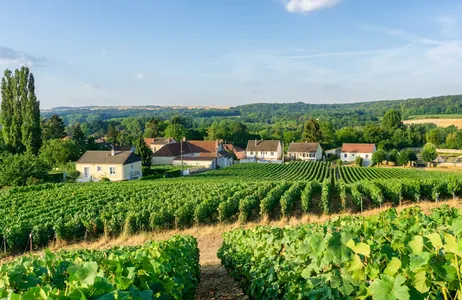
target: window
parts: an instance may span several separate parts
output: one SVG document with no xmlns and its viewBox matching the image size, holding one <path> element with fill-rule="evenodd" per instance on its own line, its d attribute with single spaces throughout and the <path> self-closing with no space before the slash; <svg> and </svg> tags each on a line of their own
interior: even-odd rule
<svg viewBox="0 0 462 300">
<path fill-rule="evenodd" d="M 102 167 L 101 166 L 97 166 L 97 172 L 101 172 L 102 171 Z"/>
<path fill-rule="evenodd" d="M 309 157 L 314 158 L 315 158 L 315 154 L 314 153 L 311 153 L 310 152 Z"/>
<path fill-rule="evenodd" d="M 274 156 L 274 152 L 271 152 L 271 156 Z"/>
<path fill-rule="evenodd" d="M 354 155 L 356 154 L 352 154 L 352 157 L 356 156 Z"/>
<path fill-rule="evenodd" d="M 367 155 L 366 153 L 365 158 L 368 159 L 369 157 L 368 153 Z"/>
<path fill-rule="evenodd" d="M 112 175 L 116 175 L 116 168 L 114 167 L 109 167 L 109 174 Z"/>
<path fill-rule="evenodd" d="M 347 158 L 347 154 L 345 152 L 344 157 L 345 158 Z"/>
<path fill-rule="evenodd" d="M 254 155 L 253 151 L 250 151 L 250 155 Z"/>
</svg>

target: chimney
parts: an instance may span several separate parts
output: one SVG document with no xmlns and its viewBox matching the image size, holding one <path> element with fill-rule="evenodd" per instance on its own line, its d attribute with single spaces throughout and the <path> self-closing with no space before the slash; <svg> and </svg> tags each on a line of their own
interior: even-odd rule
<svg viewBox="0 0 462 300">
<path fill-rule="evenodd" d="M 111 145 L 111 156 L 115 156 L 115 150 L 114 145 Z"/>
</svg>

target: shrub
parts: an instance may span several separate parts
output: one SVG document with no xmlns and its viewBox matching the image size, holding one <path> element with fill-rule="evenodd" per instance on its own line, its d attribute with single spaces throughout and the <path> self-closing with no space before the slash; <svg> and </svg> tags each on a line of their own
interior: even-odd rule
<svg viewBox="0 0 462 300">
<path fill-rule="evenodd" d="M 181 175 L 181 170 L 177 169 L 175 170 L 170 170 L 165 172 L 164 177 L 167 178 L 180 177 Z"/>
<path fill-rule="evenodd" d="M 363 162 L 363 158 L 359 156 L 357 156 L 355 160 L 355 164 L 358 166 L 362 166 Z"/>
</svg>

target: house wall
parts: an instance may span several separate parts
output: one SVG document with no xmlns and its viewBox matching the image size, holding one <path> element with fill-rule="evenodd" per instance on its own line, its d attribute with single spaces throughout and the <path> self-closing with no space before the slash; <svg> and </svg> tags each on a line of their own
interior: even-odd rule
<svg viewBox="0 0 462 300">
<path fill-rule="evenodd" d="M 134 173 L 139 174 L 139 177 L 141 177 L 142 171 L 142 167 L 141 162 L 134 162 L 136 163 L 125 165 L 125 166 L 121 164 L 117 165 L 103 164 L 88 164 L 76 163 L 76 169 L 80 174 L 79 181 L 98 181 L 102 178 L 107 178 L 113 181 L 118 181 L 130 179 L 130 175 L 131 165 L 133 165 Z M 89 169 L 88 177 L 84 177 L 84 171 L 87 166 Z M 115 167 L 115 175 L 111 175 L 109 168 L 111 167 Z M 98 167 L 102 168 L 98 171 Z"/>
<path fill-rule="evenodd" d="M 341 155 L 341 160 L 344 162 L 354 162 L 357 156 L 358 157 L 359 156 L 363 158 L 363 166 L 368 166 L 372 164 L 372 157 L 373 153 L 356 153 L 342 152 Z"/>
<path fill-rule="evenodd" d="M 216 160 L 210 161 L 199 161 L 193 160 L 189 161 L 185 158 L 184 157 L 183 162 L 184 166 L 203 167 L 203 168 L 212 169 L 216 169 Z M 175 160 L 174 162 L 173 160 L 173 165 L 177 166 L 181 166 L 181 161 L 179 160 Z"/>
<path fill-rule="evenodd" d="M 315 153 L 313 154 L 315 155 L 314 157 L 310 157 L 310 155 L 311 153 L 305 152 L 307 153 L 292 152 L 288 152 L 288 156 L 291 160 L 292 159 L 307 161 L 318 161 L 322 160 L 322 149 L 319 145 Z"/>
<path fill-rule="evenodd" d="M 172 165 L 173 163 L 173 159 L 176 157 L 158 157 L 154 156 L 152 159 L 152 165 Z"/>
<path fill-rule="evenodd" d="M 173 165 L 173 161 L 176 157 L 177 156 L 162 157 L 154 156 L 151 161 L 152 165 Z M 182 156 L 184 157 L 184 158 L 192 156 L 196 156 L 192 154 L 186 154 Z M 200 155 L 195 155 L 198 156 Z"/>
<path fill-rule="evenodd" d="M 128 164 L 127 164 L 123 166 L 124 172 L 124 179 L 127 180 L 137 179 L 141 177 L 142 177 L 142 163 L 140 162 L 134 162 L 136 163 Z M 133 165 L 133 169 L 132 167 Z"/>
<path fill-rule="evenodd" d="M 277 151 L 272 151 L 274 152 L 268 151 L 247 151 L 246 149 L 246 158 L 248 159 L 267 160 L 273 161 L 274 160 L 280 160 L 282 157 L 282 148 L 281 143 L 279 143 Z"/>
<path fill-rule="evenodd" d="M 223 157 L 217 159 L 217 163 L 218 167 L 225 167 L 229 166 L 233 164 L 233 158 Z"/>
</svg>

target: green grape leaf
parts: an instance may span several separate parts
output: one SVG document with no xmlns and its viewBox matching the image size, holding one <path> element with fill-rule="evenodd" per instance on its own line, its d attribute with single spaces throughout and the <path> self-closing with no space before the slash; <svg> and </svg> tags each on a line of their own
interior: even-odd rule
<svg viewBox="0 0 462 300">
<path fill-rule="evenodd" d="M 411 250 L 413 254 L 419 254 L 421 253 L 423 249 L 424 243 L 422 236 L 414 236 L 412 240 L 413 241 L 410 241 L 408 245 Z"/>
<path fill-rule="evenodd" d="M 380 279 L 374 281 L 369 288 L 369 290 L 373 297 L 373 299 L 382 300 L 406 300 L 410 298 L 409 292 L 409 288 L 403 284 L 405 283 L 406 279 L 399 274 L 395 279 L 391 276 L 387 275 L 383 275 Z"/>
<path fill-rule="evenodd" d="M 414 277 L 414 286 L 418 292 L 419 291 L 421 293 L 425 293 L 429 291 L 430 287 L 429 284 L 431 283 L 427 280 L 426 275 L 426 271 L 421 271 L 417 273 L 416 273 Z"/>
<path fill-rule="evenodd" d="M 442 248 L 443 246 L 443 244 L 440 235 L 437 233 L 433 233 L 426 236 L 430 241 L 435 248 L 438 249 Z"/>
<path fill-rule="evenodd" d="M 361 242 L 357 244 L 355 244 L 353 240 L 349 240 L 346 244 L 346 246 L 353 250 L 356 254 L 360 254 L 366 257 L 369 257 L 370 255 L 370 246 L 367 244 Z"/>
<path fill-rule="evenodd" d="M 462 232 L 462 218 L 458 217 L 460 218 L 453 220 L 452 224 L 451 229 L 454 233 L 456 236 L 460 236 L 460 235 Z"/>
<path fill-rule="evenodd" d="M 397 271 L 401 268 L 401 261 L 397 258 L 395 257 L 394 256 L 388 264 L 383 273 L 391 276 L 395 275 Z"/>
<path fill-rule="evenodd" d="M 445 233 L 444 236 L 445 239 L 444 250 L 449 253 L 458 253 L 458 244 L 454 236 L 450 234 Z"/>
<path fill-rule="evenodd" d="M 69 279 L 69 281 L 73 281 L 83 283 L 81 284 L 91 285 L 93 284 L 97 273 L 98 266 L 96 262 L 84 262 L 86 263 L 71 265 L 68 269 L 68 273 L 70 274 Z"/>
</svg>

